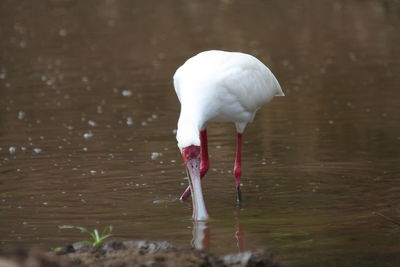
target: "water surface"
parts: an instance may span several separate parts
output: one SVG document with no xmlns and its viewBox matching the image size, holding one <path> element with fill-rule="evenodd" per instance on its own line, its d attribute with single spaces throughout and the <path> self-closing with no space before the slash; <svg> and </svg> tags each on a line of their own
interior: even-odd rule
<svg viewBox="0 0 400 267">
<path fill-rule="evenodd" d="M 268 250 L 289 266 L 395 266 L 399 264 L 399 228 L 374 213 L 378 212 L 399 220 L 400 130 L 399 94 L 400 52 L 400 6 L 398 1 L 260 1 L 89 1 L 49 0 L 45 1 L 1 1 L 0 7 L 0 239 L 3 246 L 11 245 L 52 247 L 83 239 L 78 232 L 57 229 L 58 225 L 67 224 L 100 228 L 111 223 L 117 238 L 165 240 L 184 246 L 200 245 L 217 254 L 260 248 Z M 268 65 L 278 78 L 286 94 L 259 111 L 254 122 L 246 129 L 243 162 L 243 204 L 238 208 L 235 202 L 234 178 L 232 174 L 235 138 L 234 124 L 212 124 L 208 127 L 211 168 L 203 184 L 207 206 L 212 219 L 208 224 L 197 227 L 191 222 L 191 204 L 182 204 L 177 199 L 186 186 L 185 173 L 174 135 L 180 106 L 172 87 L 172 73 L 189 57 L 208 48 L 251 53 Z M 207 236 L 203 241 L 193 240 L 193 236 Z"/>
</svg>

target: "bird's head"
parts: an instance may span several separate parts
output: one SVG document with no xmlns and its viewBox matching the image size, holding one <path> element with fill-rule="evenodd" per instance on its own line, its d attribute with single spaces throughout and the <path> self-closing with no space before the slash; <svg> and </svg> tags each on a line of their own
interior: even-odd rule
<svg viewBox="0 0 400 267">
<path fill-rule="evenodd" d="M 193 212 L 193 219 L 197 221 L 206 220 L 208 219 L 208 214 L 204 202 L 201 184 L 200 169 L 200 165 L 201 161 L 200 156 L 201 152 L 200 151 L 200 146 L 190 145 L 182 148 L 182 154 L 185 166 L 186 166 L 191 190 L 192 194 Z"/>
</svg>

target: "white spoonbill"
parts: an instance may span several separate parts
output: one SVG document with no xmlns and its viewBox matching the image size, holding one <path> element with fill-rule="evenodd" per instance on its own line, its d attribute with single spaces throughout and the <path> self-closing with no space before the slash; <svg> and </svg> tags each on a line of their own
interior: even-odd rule
<svg viewBox="0 0 400 267">
<path fill-rule="evenodd" d="M 237 133 L 236 156 L 234 166 L 234 172 L 237 195 L 237 201 L 241 200 L 240 182 L 241 174 L 241 159 L 242 135 L 247 124 L 253 120 L 256 112 L 263 104 L 271 101 L 274 96 L 285 96 L 277 80 L 270 70 L 260 61 L 253 56 L 243 53 L 212 50 L 199 53 L 185 62 L 174 74 L 174 85 L 177 96 L 181 104 L 181 109 L 176 138 L 188 172 L 189 180 L 189 186 L 183 194 L 180 199 L 185 200 L 193 193 L 193 220 L 207 220 L 208 216 L 203 197 L 201 185 L 201 179 L 209 169 L 206 126 L 208 121 L 223 122 L 231 122 L 235 123 Z"/>
</svg>

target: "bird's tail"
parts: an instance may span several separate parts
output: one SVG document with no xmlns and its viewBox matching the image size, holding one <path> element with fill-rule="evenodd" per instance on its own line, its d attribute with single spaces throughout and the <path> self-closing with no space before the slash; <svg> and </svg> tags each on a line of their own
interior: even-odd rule
<svg viewBox="0 0 400 267">
<path fill-rule="evenodd" d="M 277 81 L 275 82 L 277 82 L 277 86 L 275 96 L 285 96 L 285 95 L 281 87 Z"/>
<path fill-rule="evenodd" d="M 275 96 L 285 96 L 285 95 L 278 81 L 274 75 L 273 78 L 274 78 L 273 80 L 275 84 Z"/>
<path fill-rule="evenodd" d="M 280 89 L 279 92 L 276 93 L 275 96 L 285 96 L 284 92 Z"/>
</svg>

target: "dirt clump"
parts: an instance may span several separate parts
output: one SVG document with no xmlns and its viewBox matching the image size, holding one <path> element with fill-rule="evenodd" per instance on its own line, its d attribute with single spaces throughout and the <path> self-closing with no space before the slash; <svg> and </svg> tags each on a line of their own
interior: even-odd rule
<svg viewBox="0 0 400 267">
<path fill-rule="evenodd" d="M 41 249 L 34 248 L 29 250 L 23 249 L 0 249 L 0 267 L 67 267 L 74 266 L 72 261 L 66 257 L 61 256 L 54 252 L 45 251 Z"/>
</svg>

